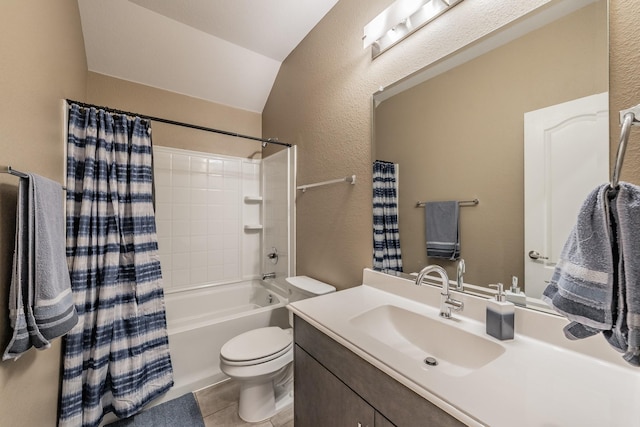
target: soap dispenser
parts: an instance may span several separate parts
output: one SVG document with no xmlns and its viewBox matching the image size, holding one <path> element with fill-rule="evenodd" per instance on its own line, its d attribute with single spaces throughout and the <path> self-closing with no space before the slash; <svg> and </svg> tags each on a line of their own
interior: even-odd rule
<svg viewBox="0 0 640 427">
<path fill-rule="evenodd" d="M 508 340 L 514 338 L 514 315 L 515 309 L 514 304 L 506 301 L 502 282 L 495 285 L 490 285 L 490 287 L 496 287 L 498 292 L 495 298 L 487 301 L 486 312 L 486 333 L 500 340 Z"/>
<path fill-rule="evenodd" d="M 518 284 L 518 279 L 516 276 L 512 276 L 512 283 L 511 288 L 505 291 L 506 300 L 515 304 L 519 306 L 526 306 L 527 298 L 524 292 L 519 289 Z"/>
</svg>

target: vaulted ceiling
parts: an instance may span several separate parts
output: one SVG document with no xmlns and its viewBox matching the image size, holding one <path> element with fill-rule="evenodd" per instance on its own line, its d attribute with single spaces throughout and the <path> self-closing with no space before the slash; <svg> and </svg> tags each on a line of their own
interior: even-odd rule
<svg viewBox="0 0 640 427">
<path fill-rule="evenodd" d="M 335 4 L 336 0 L 78 0 L 81 17 L 88 67 L 91 71 L 163 89 L 254 112 L 262 112 L 282 62 L 289 54 Z"/>
</svg>

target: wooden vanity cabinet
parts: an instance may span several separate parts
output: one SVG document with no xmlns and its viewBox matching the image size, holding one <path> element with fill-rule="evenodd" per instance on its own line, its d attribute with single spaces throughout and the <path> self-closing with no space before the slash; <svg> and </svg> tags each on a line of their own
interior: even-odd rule
<svg viewBox="0 0 640 427">
<path fill-rule="evenodd" d="M 295 353 L 294 395 L 295 401 L 295 426 L 350 426 L 375 427 L 375 410 L 341 381 L 298 346 L 295 346 Z"/>
<path fill-rule="evenodd" d="M 418 426 L 433 427 L 460 427 L 465 425 L 454 418 L 312 326 L 301 318 L 294 316 L 294 339 L 295 345 L 294 368 L 294 426 L 299 427 L 326 427 L 330 426 L 351 427 L 414 427 Z"/>
</svg>

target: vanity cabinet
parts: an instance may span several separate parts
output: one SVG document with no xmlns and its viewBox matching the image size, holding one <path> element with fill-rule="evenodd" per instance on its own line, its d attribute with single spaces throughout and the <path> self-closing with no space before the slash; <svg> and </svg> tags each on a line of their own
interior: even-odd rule
<svg viewBox="0 0 640 427">
<path fill-rule="evenodd" d="M 294 361 L 294 414 L 296 427 L 352 426 L 357 427 L 413 427 L 417 426 L 434 427 L 460 427 L 465 425 L 332 339 L 299 317 L 295 315 L 294 326 L 295 356 Z"/>
<path fill-rule="evenodd" d="M 372 407 L 297 345 L 295 351 L 295 422 L 295 426 L 352 426 L 373 427 L 375 422 L 375 411 Z"/>
</svg>

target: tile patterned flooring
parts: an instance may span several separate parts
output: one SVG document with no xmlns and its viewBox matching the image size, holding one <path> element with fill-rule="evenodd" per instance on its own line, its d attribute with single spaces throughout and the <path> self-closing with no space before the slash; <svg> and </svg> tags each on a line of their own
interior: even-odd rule
<svg viewBox="0 0 640 427">
<path fill-rule="evenodd" d="M 270 419 L 259 423 L 248 423 L 242 420 L 237 414 L 238 408 L 239 385 L 231 380 L 206 388 L 195 393 L 204 421 L 206 427 L 242 427 L 246 426 L 257 427 L 294 427 L 293 412 L 293 407 L 283 411 Z"/>
</svg>

